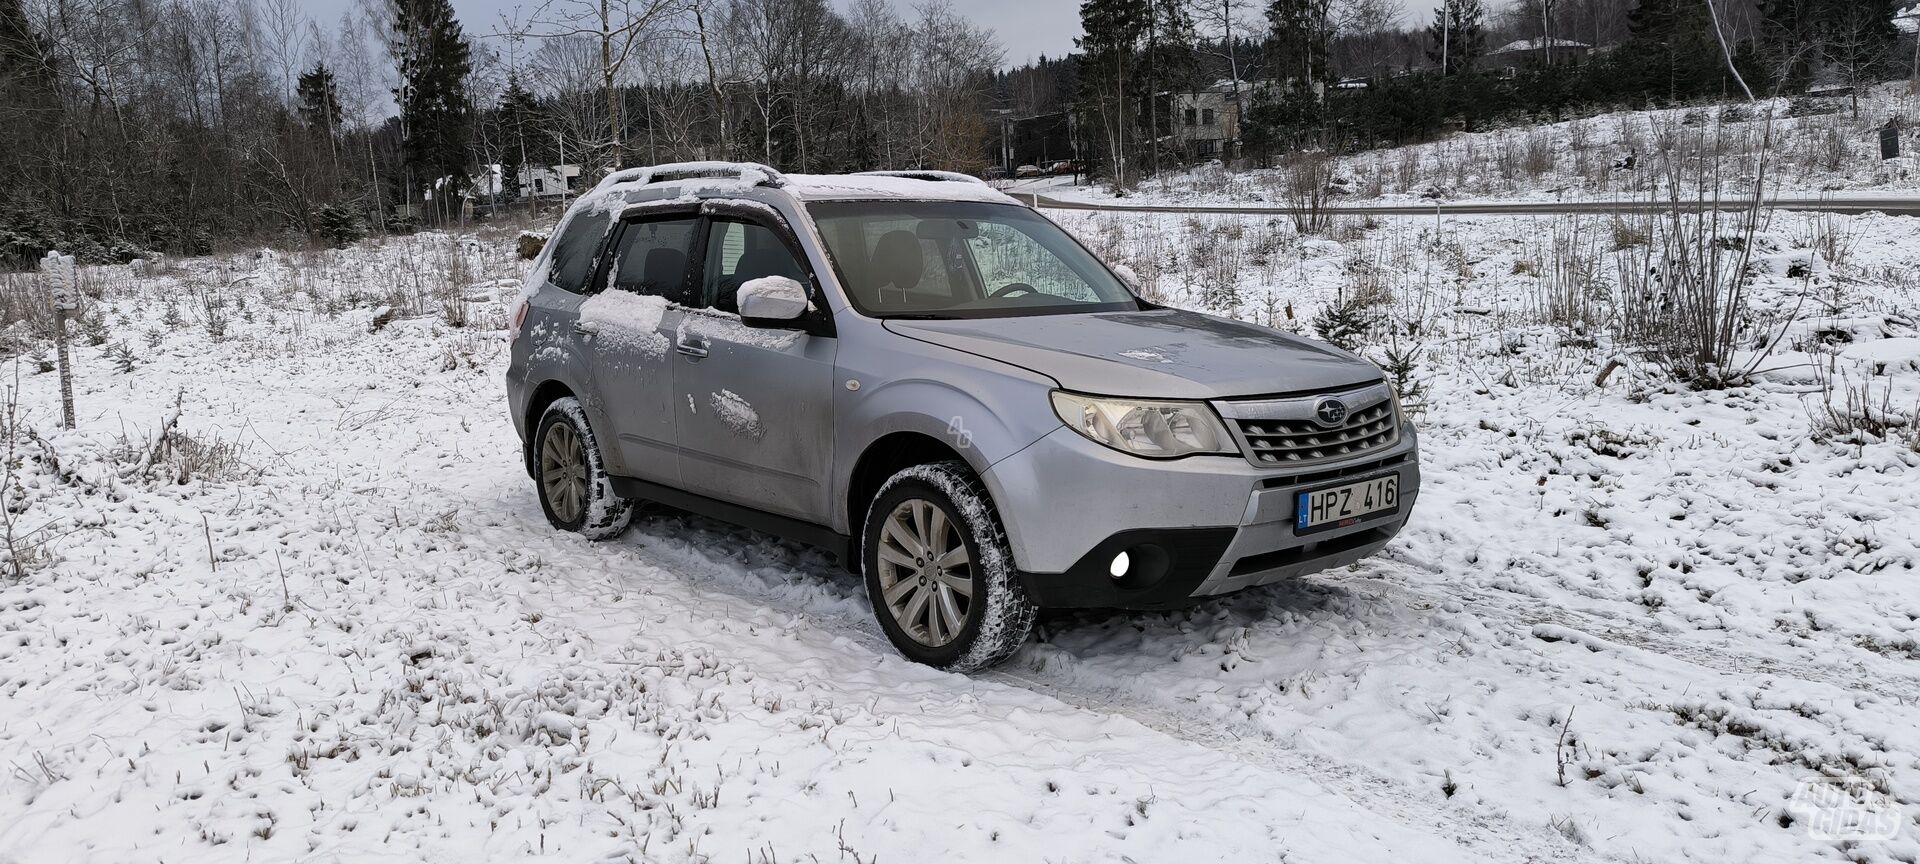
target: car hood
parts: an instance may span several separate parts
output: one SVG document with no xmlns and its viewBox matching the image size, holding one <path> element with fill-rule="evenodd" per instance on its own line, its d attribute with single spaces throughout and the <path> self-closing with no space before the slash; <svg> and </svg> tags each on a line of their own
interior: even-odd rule
<svg viewBox="0 0 1920 864">
<path fill-rule="evenodd" d="M 1097 395 L 1199 400 L 1326 390 L 1371 383 L 1382 378 L 1378 368 L 1347 352 L 1269 328 L 1176 309 L 954 320 L 888 320 L 885 326 L 900 335 L 1013 364 L 1054 378 L 1065 389 Z"/>
</svg>

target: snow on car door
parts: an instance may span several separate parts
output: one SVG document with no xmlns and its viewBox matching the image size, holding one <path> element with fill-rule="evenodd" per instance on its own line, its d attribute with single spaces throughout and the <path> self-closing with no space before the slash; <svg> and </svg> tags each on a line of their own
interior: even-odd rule
<svg viewBox="0 0 1920 864">
<path fill-rule="evenodd" d="M 829 521 L 829 470 L 831 457 L 834 338 L 803 331 L 747 327 L 738 316 L 734 295 L 743 282 L 763 276 L 783 275 L 811 286 L 812 276 L 773 229 L 743 219 L 713 218 L 708 223 L 700 278 L 703 304 L 686 312 L 675 338 L 675 367 L 682 487 L 692 492 L 816 523 Z"/>
<path fill-rule="evenodd" d="M 611 419 L 626 476 L 675 485 L 679 478 L 676 448 L 673 376 L 670 341 L 681 320 L 687 292 L 688 256 L 700 220 L 692 214 L 662 216 L 650 214 L 648 218 L 625 221 L 611 245 L 602 288 L 580 305 L 581 344 L 592 370 L 592 387 L 605 415 Z"/>
</svg>

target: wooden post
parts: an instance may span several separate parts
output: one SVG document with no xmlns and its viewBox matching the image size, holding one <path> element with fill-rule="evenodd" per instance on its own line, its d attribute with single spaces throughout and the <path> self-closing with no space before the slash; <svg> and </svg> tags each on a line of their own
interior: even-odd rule
<svg viewBox="0 0 1920 864">
<path fill-rule="evenodd" d="M 57 359 L 61 391 L 63 424 L 66 429 L 76 428 L 67 327 L 68 313 L 78 308 L 78 296 L 77 275 L 74 257 L 50 250 L 40 263 L 42 271 L 47 274 L 51 289 L 54 318 Z"/>
</svg>

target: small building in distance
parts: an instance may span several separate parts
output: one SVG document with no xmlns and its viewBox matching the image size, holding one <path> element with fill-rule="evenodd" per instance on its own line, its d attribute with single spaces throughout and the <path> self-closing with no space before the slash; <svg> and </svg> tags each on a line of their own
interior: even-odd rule
<svg viewBox="0 0 1920 864">
<path fill-rule="evenodd" d="M 1510 42 L 1487 53 L 1480 62 L 1485 69 L 1529 69 L 1552 65 L 1556 66 L 1584 61 L 1592 52 L 1594 47 L 1587 43 L 1555 37 L 1538 37 Z"/>
<path fill-rule="evenodd" d="M 583 169 L 579 163 L 547 166 L 524 166 L 519 170 L 520 194 L 524 197 L 542 198 L 569 195 L 579 192 L 578 185 Z"/>
<path fill-rule="evenodd" d="M 1256 91 L 1270 87 L 1272 82 L 1222 79 L 1197 89 L 1170 94 L 1170 139 L 1187 158 L 1198 160 L 1233 159 L 1239 157 L 1241 116 L 1252 108 Z"/>
</svg>

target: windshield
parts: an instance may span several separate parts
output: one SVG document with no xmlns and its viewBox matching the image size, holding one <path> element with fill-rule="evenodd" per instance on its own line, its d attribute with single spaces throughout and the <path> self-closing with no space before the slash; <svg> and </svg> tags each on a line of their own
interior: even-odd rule
<svg viewBox="0 0 1920 864">
<path fill-rule="evenodd" d="M 862 313 L 877 318 L 969 318 L 1137 310 L 1140 304 L 1109 270 L 1055 224 L 1020 205 L 964 202 L 817 202 L 808 205 L 851 302 Z"/>
</svg>

